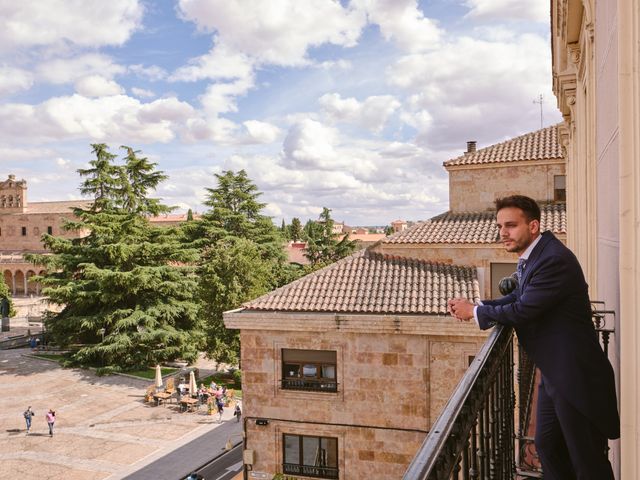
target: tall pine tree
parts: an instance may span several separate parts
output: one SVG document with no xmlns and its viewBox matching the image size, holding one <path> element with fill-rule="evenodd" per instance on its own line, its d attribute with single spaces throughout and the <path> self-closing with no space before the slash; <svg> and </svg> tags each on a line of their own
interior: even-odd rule
<svg viewBox="0 0 640 480">
<path fill-rule="evenodd" d="M 76 344 L 84 345 L 72 356 L 74 361 L 81 364 L 101 365 L 109 369 L 122 370 L 153 365 L 159 362 L 180 358 L 190 361 L 195 360 L 203 337 L 198 319 L 195 295 L 197 284 L 193 264 L 198 256 L 194 249 L 185 247 L 181 229 L 152 226 L 149 217 L 171 210 L 149 196 L 166 177 L 156 166 L 131 148 L 123 147 L 127 153 L 123 165 L 116 165 L 114 156 L 105 144 L 93 144 L 93 152 L 96 156 L 88 169 L 78 170 L 83 179 L 80 191 L 93 199 L 89 207 L 75 209 L 75 220 L 66 223 L 64 228 L 78 233 L 79 237 L 73 239 L 43 235 L 44 243 L 53 255 L 33 255 L 30 260 L 47 265 L 47 273 L 41 280 L 45 287 L 44 292 L 53 303 L 63 306 L 61 311 L 46 318 L 47 329 L 58 344 L 65 346 Z"/>
<path fill-rule="evenodd" d="M 334 222 L 331 216 L 331 209 L 324 207 L 318 221 L 308 221 L 304 229 L 307 245 L 305 251 L 305 255 L 311 264 L 311 270 L 317 269 L 341 259 L 354 252 L 356 248 L 355 241 L 351 241 L 348 234 L 342 236 L 334 234 L 333 229 Z"/>
<path fill-rule="evenodd" d="M 243 169 L 237 172 L 225 171 L 216 175 L 217 187 L 207 189 L 208 195 L 205 203 L 209 208 L 200 219 L 184 226 L 201 249 L 202 254 L 199 264 L 200 292 L 202 315 L 207 327 L 207 353 L 219 361 L 235 363 L 239 360 L 239 331 L 225 329 L 222 316 L 223 312 L 239 307 L 243 302 L 250 300 L 296 278 L 299 274 L 295 268 L 287 264 L 284 249 L 284 239 L 270 218 L 262 213 L 266 205 L 258 200 L 261 194 Z"/>
</svg>

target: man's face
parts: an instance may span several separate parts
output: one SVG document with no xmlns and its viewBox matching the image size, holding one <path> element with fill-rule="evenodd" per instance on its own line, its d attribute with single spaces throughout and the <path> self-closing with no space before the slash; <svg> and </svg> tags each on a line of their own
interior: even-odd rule
<svg viewBox="0 0 640 480">
<path fill-rule="evenodd" d="M 497 225 L 499 229 L 500 239 L 508 252 L 513 252 L 521 255 L 539 234 L 540 225 L 538 220 L 532 220 L 529 222 L 521 209 L 514 207 L 508 207 L 502 209 L 497 212 Z"/>
</svg>

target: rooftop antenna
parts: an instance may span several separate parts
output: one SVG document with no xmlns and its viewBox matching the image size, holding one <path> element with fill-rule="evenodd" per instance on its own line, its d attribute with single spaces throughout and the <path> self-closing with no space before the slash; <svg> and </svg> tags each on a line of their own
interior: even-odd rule
<svg viewBox="0 0 640 480">
<path fill-rule="evenodd" d="M 542 130 L 543 126 L 543 105 L 544 101 L 543 96 L 541 93 L 538 98 L 533 100 L 534 105 L 535 104 L 539 104 L 540 106 L 540 127 Z"/>
</svg>

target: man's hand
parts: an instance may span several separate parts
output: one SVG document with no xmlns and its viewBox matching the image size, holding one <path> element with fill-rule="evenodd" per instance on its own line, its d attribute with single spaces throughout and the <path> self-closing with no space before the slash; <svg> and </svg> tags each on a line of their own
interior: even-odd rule
<svg viewBox="0 0 640 480">
<path fill-rule="evenodd" d="M 466 299 L 462 298 L 456 298 L 448 300 L 448 308 L 449 312 L 456 318 L 461 321 L 468 321 L 474 317 L 474 304 Z"/>
</svg>

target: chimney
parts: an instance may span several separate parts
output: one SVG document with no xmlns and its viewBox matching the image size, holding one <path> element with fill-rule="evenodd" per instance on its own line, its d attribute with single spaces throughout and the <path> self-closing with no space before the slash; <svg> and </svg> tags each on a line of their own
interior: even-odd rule
<svg viewBox="0 0 640 480">
<path fill-rule="evenodd" d="M 474 140 L 475 141 L 467 141 L 467 151 L 464 153 L 471 153 L 476 152 L 476 143 L 478 143 Z"/>
</svg>

